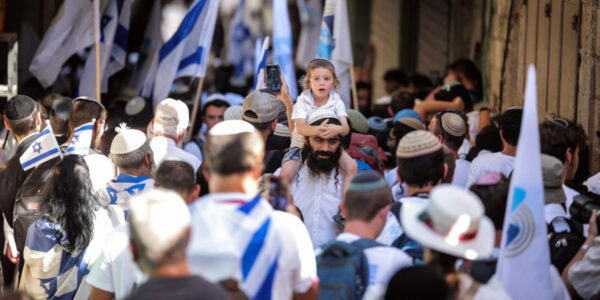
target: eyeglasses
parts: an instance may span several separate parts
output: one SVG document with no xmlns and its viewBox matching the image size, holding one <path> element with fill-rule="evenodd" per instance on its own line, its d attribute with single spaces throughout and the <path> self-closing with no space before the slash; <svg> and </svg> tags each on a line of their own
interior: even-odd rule
<svg viewBox="0 0 600 300">
<path fill-rule="evenodd" d="M 340 142 L 341 141 L 337 138 L 329 139 L 325 139 L 318 137 L 314 137 L 313 139 L 316 144 L 323 145 L 321 144 L 326 143 L 330 146 L 335 146 L 339 144 Z"/>
</svg>

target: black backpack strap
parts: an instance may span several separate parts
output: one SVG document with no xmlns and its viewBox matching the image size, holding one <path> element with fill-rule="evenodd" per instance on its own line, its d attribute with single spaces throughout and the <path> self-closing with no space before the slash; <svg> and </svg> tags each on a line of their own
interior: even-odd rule
<svg viewBox="0 0 600 300">
<path fill-rule="evenodd" d="M 392 204 L 390 208 L 390 212 L 395 216 L 401 226 L 400 210 L 401 212 L 402 203 L 400 202 L 396 202 Z"/>
</svg>

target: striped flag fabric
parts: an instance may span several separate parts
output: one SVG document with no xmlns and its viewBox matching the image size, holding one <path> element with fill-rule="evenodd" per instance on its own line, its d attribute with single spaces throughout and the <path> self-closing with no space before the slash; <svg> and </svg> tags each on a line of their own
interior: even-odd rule
<svg viewBox="0 0 600 300">
<path fill-rule="evenodd" d="M 132 87 L 136 89 L 141 94 L 144 88 L 151 89 L 154 77 L 153 78 L 154 73 L 150 72 L 152 65 L 158 57 L 158 52 L 163 43 L 160 27 L 161 17 L 161 0 L 155 0 L 152 9 L 150 17 L 140 50 L 140 56 L 138 65 L 135 73 L 132 79 Z M 145 85 L 149 85 L 146 88 Z"/>
<path fill-rule="evenodd" d="M 73 137 L 68 146 L 66 150 L 65 155 L 75 154 L 84 155 L 89 154 L 90 147 L 92 139 L 95 119 L 93 121 L 82 125 L 74 129 Z"/>
<path fill-rule="evenodd" d="M 288 86 L 290 95 L 294 99 L 298 96 L 294 64 L 292 56 L 292 38 L 291 27 L 288 12 L 287 1 L 273 0 L 273 55 L 275 63 L 280 65 L 281 72 Z"/>
<path fill-rule="evenodd" d="M 497 266 L 497 275 L 503 287 L 513 299 L 553 299 L 553 292 L 550 271 L 550 253 L 547 235 L 547 229 L 544 217 L 544 188 L 542 174 L 537 107 L 536 76 L 535 69 L 531 64 L 528 71 L 522 120 L 514 169 L 510 185 L 502 236 L 501 248 Z"/>
<path fill-rule="evenodd" d="M 241 0 L 238 5 L 234 13 L 230 26 L 228 36 L 227 59 L 234 67 L 233 77 L 237 80 L 245 80 L 246 75 L 250 75 L 252 72 L 252 65 L 253 47 L 251 31 L 247 16 L 250 14 L 246 10 L 246 2 Z"/>
<path fill-rule="evenodd" d="M 178 78 L 186 76 L 199 77 L 204 77 L 207 65 L 207 60 L 210 51 L 219 5 L 219 0 L 195 0 L 192 4 L 174 35 L 163 45 L 159 51 L 158 63 L 152 91 L 153 102 L 155 107 L 161 101 L 167 97 L 170 91 L 173 81 Z"/>
<path fill-rule="evenodd" d="M 23 169 L 26 171 L 36 167 L 56 157 L 62 156 L 60 148 L 50 125 L 49 121 L 46 121 L 46 127 L 38 136 L 20 158 L 20 162 Z"/>
<path fill-rule="evenodd" d="M 259 49 L 258 55 L 255 59 L 256 63 L 254 79 L 254 89 L 257 90 L 263 88 L 265 85 L 265 69 L 268 52 L 268 49 L 270 40 L 268 36 L 266 36 L 261 48 L 260 45 L 260 40 L 257 40 L 257 47 L 260 47 Z"/>
<path fill-rule="evenodd" d="M 125 66 L 131 9 L 132 0 L 110 0 L 100 20 L 100 59 L 101 81 L 101 90 L 103 93 L 108 91 L 108 78 L 120 70 Z M 79 83 L 78 95 L 83 96 L 96 96 L 96 50 L 94 46 L 90 52 L 85 64 Z"/>
<path fill-rule="evenodd" d="M 298 42 L 295 61 L 298 66 L 305 69 L 310 61 L 316 56 L 318 50 L 320 29 L 321 28 L 322 14 L 322 5 L 320 0 L 298 0 L 298 6 L 300 14 L 300 18 L 302 26 Z"/>
</svg>

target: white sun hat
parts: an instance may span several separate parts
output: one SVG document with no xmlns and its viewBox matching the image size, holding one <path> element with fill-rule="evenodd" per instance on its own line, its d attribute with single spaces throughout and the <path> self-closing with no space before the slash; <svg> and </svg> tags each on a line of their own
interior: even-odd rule
<svg viewBox="0 0 600 300">
<path fill-rule="evenodd" d="M 429 201 L 416 201 L 404 200 L 401 210 L 402 227 L 407 235 L 425 247 L 450 255 L 471 260 L 486 258 L 491 254 L 494 245 L 495 233 L 492 221 L 484 215 L 484 207 L 480 199 L 472 192 L 450 185 L 444 184 L 433 189 L 430 194 Z"/>
</svg>

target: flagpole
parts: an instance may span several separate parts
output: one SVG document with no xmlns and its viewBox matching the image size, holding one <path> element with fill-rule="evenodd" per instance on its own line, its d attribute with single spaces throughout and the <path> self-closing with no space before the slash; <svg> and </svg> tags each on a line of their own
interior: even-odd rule
<svg viewBox="0 0 600 300">
<path fill-rule="evenodd" d="M 100 8 L 99 0 L 94 0 L 94 30 L 95 52 L 95 66 L 96 76 L 95 80 L 96 88 L 96 97 L 97 101 L 101 103 L 100 80 L 101 80 L 100 65 L 100 22 L 100 18 L 99 14 Z"/>
<path fill-rule="evenodd" d="M 198 85 L 196 90 L 196 94 L 194 99 L 194 103 L 192 111 L 190 127 L 193 129 L 196 119 L 198 110 L 201 101 L 200 97 L 201 95 L 204 78 L 205 77 L 199 77 L 198 80 Z M 192 137 L 193 132 L 189 132 L 191 133 L 187 135 L 186 139 L 186 143 L 190 141 Z"/>
<path fill-rule="evenodd" d="M 358 99 L 357 94 L 355 77 L 354 66 L 353 64 L 350 64 L 349 71 L 350 71 L 351 83 L 352 94 L 353 108 L 358 111 L 359 110 L 358 105 Z"/>
</svg>

